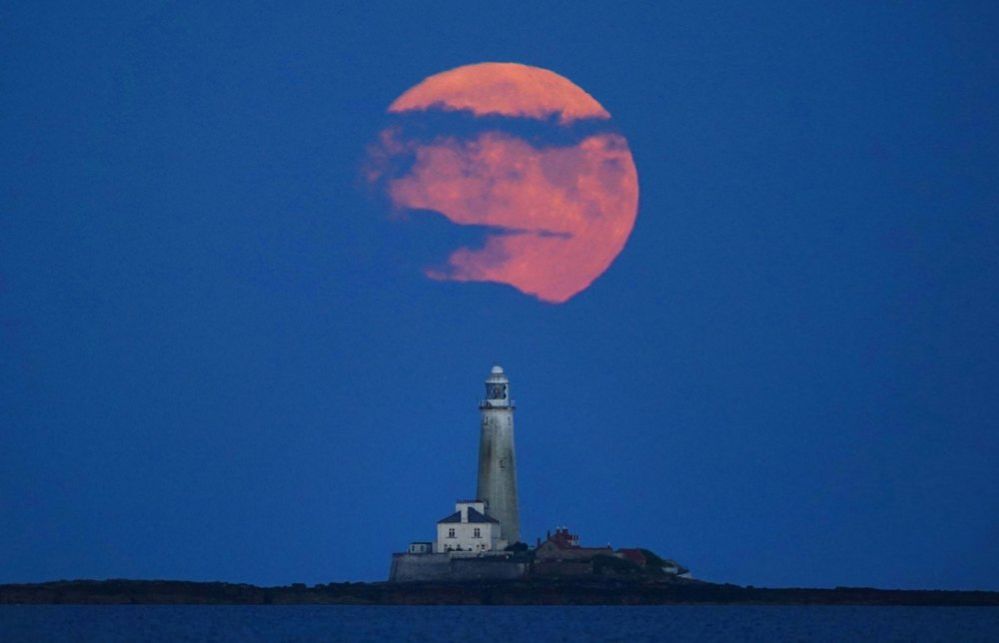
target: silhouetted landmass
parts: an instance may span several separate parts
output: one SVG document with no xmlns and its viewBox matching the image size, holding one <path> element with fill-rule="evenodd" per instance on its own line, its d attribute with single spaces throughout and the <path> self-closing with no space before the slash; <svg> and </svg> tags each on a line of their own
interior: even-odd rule
<svg viewBox="0 0 999 643">
<path fill-rule="evenodd" d="M 799 588 L 759 588 L 685 580 L 657 581 L 633 581 L 590 579 L 532 579 L 528 580 L 449 583 L 334 583 L 309 586 L 302 584 L 278 587 L 263 587 L 233 583 L 144 580 L 82 580 L 0 585 L 0 604 L 357 604 L 380 605 L 642 605 L 687 604 L 878 605 L 941 606 L 999 606 L 999 592 L 979 591 L 907 590 L 838 587 L 831 589 Z"/>
</svg>

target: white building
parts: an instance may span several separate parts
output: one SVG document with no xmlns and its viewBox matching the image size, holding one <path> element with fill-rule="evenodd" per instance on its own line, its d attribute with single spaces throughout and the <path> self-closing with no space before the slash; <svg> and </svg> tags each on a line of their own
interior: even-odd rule
<svg viewBox="0 0 999 643">
<path fill-rule="evenodd" d="M 433 549 L 433 542 L 417 541 L 410 543 L 407 551 L 410 554 L 419 555 L 432 553 Z"/>
<path fill-rule="evenodd" d="M 489 552 L 506 549 L 507 542 L 502 539 L 500 522 L 486 513 L 486 502 L 479 500 L 457 501 L 454 513 L 438 521 L 437 526 L 437 538 L 434 544 L 434 553 L 449 553 L 453 555 L 464 555 L 473 556 Z"/>
</svg>

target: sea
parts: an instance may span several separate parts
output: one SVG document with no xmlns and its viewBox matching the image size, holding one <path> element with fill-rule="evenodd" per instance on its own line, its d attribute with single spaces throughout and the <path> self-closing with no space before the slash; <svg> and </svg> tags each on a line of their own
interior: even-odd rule
<svg viewBox="0 0 999 643">
<path fill-rule="evenodd" d="M 125 605 L 103 606 L 61 605 L 1 605 L 0 610 L 0 642 L 89 641 L 112 642 L 123 641 L 216 641 L 454 641 L 458 642 L 557 641 L 979 641 L 999 642 L 999 607 L 735 606 L 704 605 L 608 607 L 394 606 L 203 606 Z"/>
</svg>

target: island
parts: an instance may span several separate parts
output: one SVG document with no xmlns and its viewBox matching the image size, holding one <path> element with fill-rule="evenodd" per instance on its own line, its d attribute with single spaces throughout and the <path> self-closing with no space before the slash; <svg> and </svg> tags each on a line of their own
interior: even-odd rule
<svg viewBox="0 0 999 643">
<path fill-rule="evenodd" d="M 881 605 L 932 606 L 999 606 L 999 591 L 906 590 L 859 587 L 815 588 L 764 588 L 681 579 L 561 578 L 532 578 L 511 580 L 394 583 L 388 582 L 338 582 L 308 586 L 300 583 L 285 586 L 263 587 L 247 584 L 158 580 L 71 580 L 26 584 L 0 584 L 0 604 L 54 604 L 287 605 L 308 604 L 373 605 L 621 605 L 737 604 L 756 605 Z"/>
</svg>

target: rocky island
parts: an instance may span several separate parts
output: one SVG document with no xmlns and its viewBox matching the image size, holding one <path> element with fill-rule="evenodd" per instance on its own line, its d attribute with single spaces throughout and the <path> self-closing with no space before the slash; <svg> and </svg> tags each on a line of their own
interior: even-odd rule
<svg viewBox="0 0 999 643">
<path fill-rule="evenodd" d="M 247 584 L 154 580 L 82 580 L 0 585 L 0 604 L 197 604 L 272 605 L 320 604 L 376 605 L 664 605 L 687 604 L 880 605 L 935 606 L 999 606 L 999 592 L 979 591 L 900 590 L 855 587 L 819 588 L 759 588 L 681 579 L 561 578 L 454 582 L 376 583 L 339 583 L 261 587 Z"/>
</svg>

